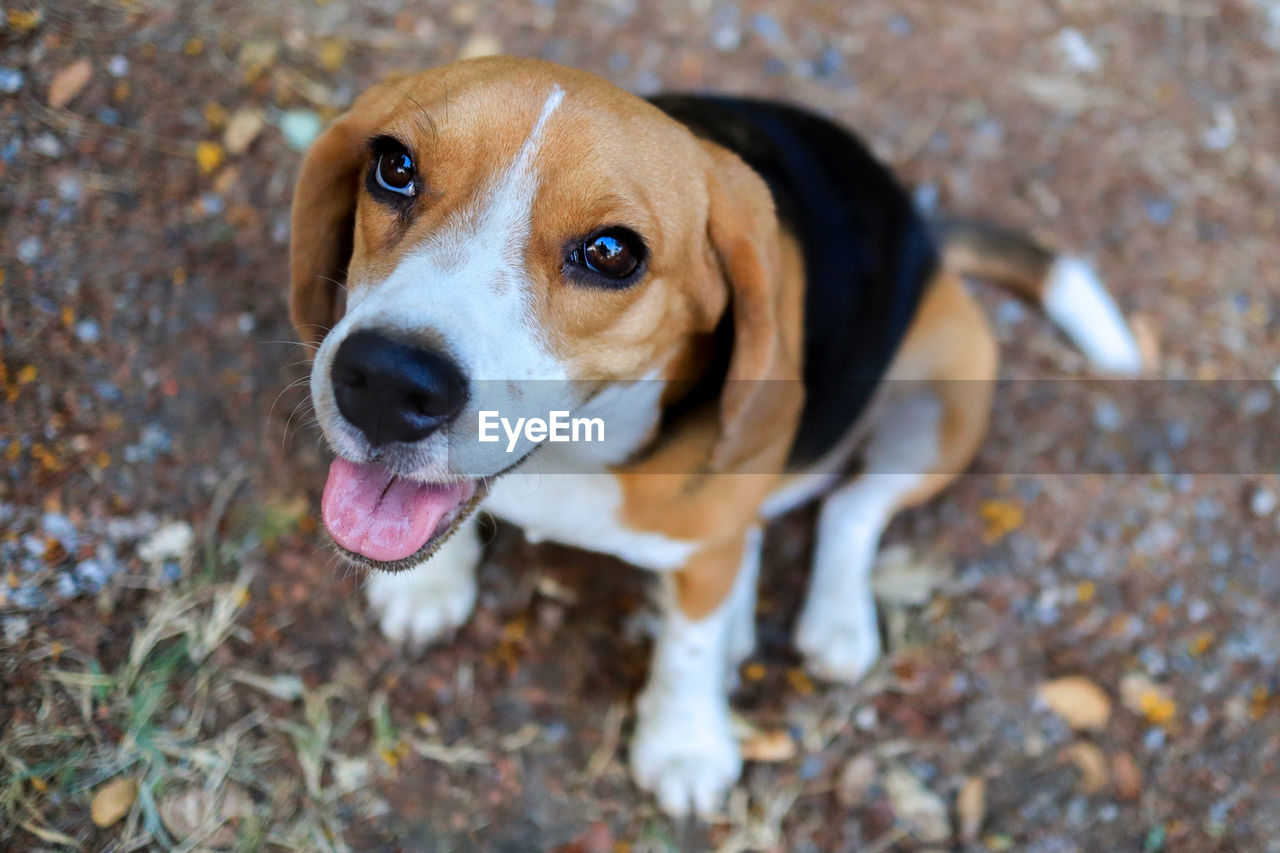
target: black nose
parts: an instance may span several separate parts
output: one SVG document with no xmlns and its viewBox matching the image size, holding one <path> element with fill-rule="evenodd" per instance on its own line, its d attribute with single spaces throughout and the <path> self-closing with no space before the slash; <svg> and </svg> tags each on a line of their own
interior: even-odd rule
<svg viewBox="0 0 1280 853">
<path fill-rule="evenodd" d="M 394 442 L 413 442 L 424 438 L 455 416 L 467 401 L 466 379 L 456 364 L 444 355 L 398 342 L 372 331 L 357 331 L 348 336 L 339 347 L 332 366 L 332 382 L 338 409 L 348 421 L 362 431 L 372 445 L 379 446 Z"/>
</svg>

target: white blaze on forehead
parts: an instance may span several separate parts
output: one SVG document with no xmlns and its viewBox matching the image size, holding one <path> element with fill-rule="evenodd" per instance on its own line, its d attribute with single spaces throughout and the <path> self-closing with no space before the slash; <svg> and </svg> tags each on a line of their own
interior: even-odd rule
<svg viewBox="0 0 1280 853">
<path fill-rule="evenodd" d="M 428 249 L 442 250 L 452 262 L 467 263 L 466 252 L 481 247 L 494 252 L 504 266 L 512 267 L 518 264 L 523 255 L 530 232 L 532 208 L 539 182 L 536 160 L 548 121 L 563 99 L 565 92 L 557 84 L 546 100 L 528 136 L 505 171 L 499 175 L 471 208 L 448 224 L 428 243 Z M 493 283 L 499 286 L 507 284 L 500 275 Z"/>
</svg>

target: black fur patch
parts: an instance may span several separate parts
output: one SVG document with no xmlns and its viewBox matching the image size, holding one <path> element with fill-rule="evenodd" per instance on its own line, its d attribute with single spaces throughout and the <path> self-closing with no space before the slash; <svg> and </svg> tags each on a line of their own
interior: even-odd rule
<svg viewBox="0 0 1280 853">
<path fill-rule="evenodd" d="M 937 264 L 937 249 L 907 193 L 856 137 L 832 121 L 798 108 L 776 102 L 713 96 L 665 95 L 652 98 L 652 103 L 702 137 L 734 151 L 767 182 L 781 220 L 802 245 L 806 271 L 804 375 L 806 402 L 789 463 L 796 468 L 816 461 L 840 441 L 864 409 L 897 350 Z"/>
</svg>

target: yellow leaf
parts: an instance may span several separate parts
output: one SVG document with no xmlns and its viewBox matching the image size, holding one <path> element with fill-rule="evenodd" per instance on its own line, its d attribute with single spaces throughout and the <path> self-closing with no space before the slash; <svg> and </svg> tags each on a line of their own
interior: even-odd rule
<svg viewBox="0 0 1280 853">
<path fill-rule="evenodd" d="M 328 39 L 321 43 L 319 51 L 319 62 L 327 71 L 337 71 L 343 64 L 346 54 L 346 45 L 338 39 Z"/>
<path fill-rule="evenodd" d="M 20 33 L 29 32 L 39 26 L 42 20 L 42 14 L 38 9 L 26 10 L 10 9 L 7 15 L 9 26 Z"/>
<path fill-rule="evenodd" d="M 1140 700 L 1141 711 L 1148 721 L 1158 726 L 1171 720 L 1176 712 L 1176 703 L 1156 689 L 1151 689 L 1143 693 Z"/>
<path fill-rule="evenodd" d="M 990 500 L 980 506 L 979 511 L 986 524 L 983 536 L 984 541 L 989 544 L 998 541 L 1003 538 L 1009 533 L 1017 529 L 1024 523 L 1025 517 L 1024 512 L 1021 507 L 1011 501 L 1001 500 Z"/>
<path fill-rule="evenodd" d="M 1086 603 L 1092 600 L 1096 594 L 1096 584 L 1092 581 L 1083 581 L 1077 585 L 1076 591 L 1077 599 L 1080 603 Z"/>
<path fill-rule="evenodd" d="M 786 675 L 786 679 L 794 691 L 801 695 L 809 695 L 813 693 L 814 689 L 814 685 L 807 675 L 800 668 L 792 668 L 787 670 Z"/>
<path fill-rule="evenodd" d="M 1206 630 L 1200 632 L 1194 636 L 1188 645 L 1189 652 L 1194 656 L 1198 656 L 1204 654 L 1211 646 L 1215 637 L 1214 632 Z"/>
<path fill-rule="evenodd" d="M 205 174 L 213 173 L 223 162 L 224 156 L 222 147 L 217 142 L 205 141 L 197 144 L 195 156 L 200 171 Z"/>
<path fill-rule="evenodd" d="M 204 40 L 198 37 L 194 37 L 187 40 L 184 46 L 184 53 L 189 56 L 193 57 L 198 56 L 204 52 L 205 46 Z"/>
<path fill-rule="evenodd" d="M 203 115 L 206 122 L 211 129 L 217 130 L 223 128 L 228 123 L 229 115 L 227 109 L 220 104 L 214 101 L 210 101 L 205 104 L 203 111 Z"/>
<path fill-rule="evenodd" d="M 18 370 L 16 377 L 18 385 L 25 385 L 29 384 L 35 380 L 37 375 L 37 368 L 33 365 L 28 364 Z"/>
</svg>

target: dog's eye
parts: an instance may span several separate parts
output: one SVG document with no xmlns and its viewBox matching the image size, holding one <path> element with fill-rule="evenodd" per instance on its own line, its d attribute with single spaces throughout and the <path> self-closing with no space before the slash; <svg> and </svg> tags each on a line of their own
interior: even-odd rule
<svg viewBox="0 0 1280 853">
<path fill-rule="evenodd" d="M 415 194 L 415 177 L 416 173 L 412 156 L 406 151 L 385 152 L 380 155 L 376 164 L 375 177 L 378 186 L 388 191 L 407 197 Z"/>
<path fill-rule="evenodd" d="M 585 269 L 610 282 L 625 283 L 635 275 L 645 258 L 645 247 L 640 237 L 626 228 L 612 227 L 598 232 L 587 238 L 570 252 L 568 260 L 574 266 Z"/>
<path fill-rule="evenodd" d="M 365 185 L 368 193 L 383 203 L 397 207 L 406 216 L 412 207 L 412 200 L 423 186 L 413 156 L 405 144 L 391 135 L 380 135 L 369 139 L 370 165 L 366 174 Z"/>
</svg>

